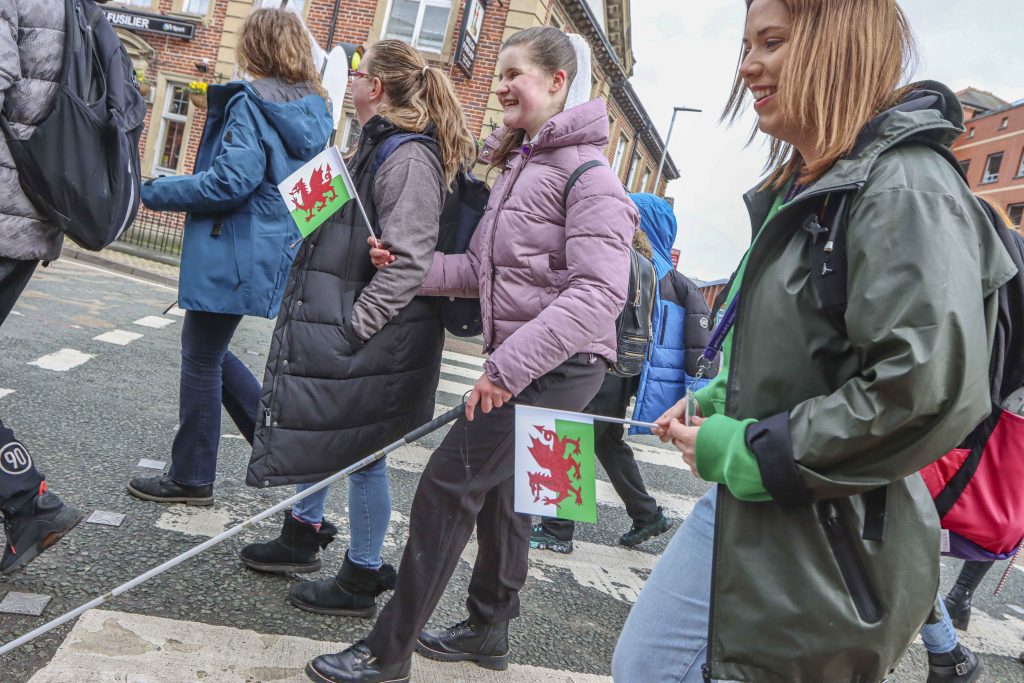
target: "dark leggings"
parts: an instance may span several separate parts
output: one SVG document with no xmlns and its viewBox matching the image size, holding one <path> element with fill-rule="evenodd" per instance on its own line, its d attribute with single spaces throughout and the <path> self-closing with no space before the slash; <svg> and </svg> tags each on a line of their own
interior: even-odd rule
<svg viewBox="0 0 1024 683">
<path fill-rule="evenodd" d="M 956 581 L 956 585 L 967 591 L 972 593 L 977 589 L 988 572 L 994 564 L 994 561 L 965 561 L 958 577 Z"/>
</svg>

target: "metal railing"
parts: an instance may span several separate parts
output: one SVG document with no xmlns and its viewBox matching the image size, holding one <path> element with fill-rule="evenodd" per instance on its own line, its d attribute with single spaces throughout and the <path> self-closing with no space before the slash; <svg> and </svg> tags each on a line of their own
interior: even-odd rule
<svg viewBox="0 0 1024 683">
<path fill-rule="evenodd" d="M 133 224 L 126 229 L 119 238 L 121 242 L 161 253 L 180 256 L 185 217 L 184 213 L 151 211 L 141 206 Z"/>
</svg>

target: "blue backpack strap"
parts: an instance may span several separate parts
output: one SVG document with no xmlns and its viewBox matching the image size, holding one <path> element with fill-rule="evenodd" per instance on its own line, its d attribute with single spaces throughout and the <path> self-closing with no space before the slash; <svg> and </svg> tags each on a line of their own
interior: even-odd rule
<svg viewBox="0 0 1024 683">
<path fill-rule="evenodd" d="M 387 138 L 377 147 L 371 168 L 372 173 L 376 174 L 384 163 L 397 148 L 406 142 L 417 141 L 428 143 L 433 143 L 434 139 L 429 136 L 418 133 L 398 133 Z"/>
</svg>

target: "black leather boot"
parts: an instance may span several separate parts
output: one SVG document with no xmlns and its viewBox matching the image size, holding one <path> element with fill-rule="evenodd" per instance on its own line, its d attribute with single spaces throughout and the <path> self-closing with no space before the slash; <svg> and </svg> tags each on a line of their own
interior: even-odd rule
<svg viewBox="0 0 1024 683">
<path fill-rule="evenodd" d="M 485 668 L 501 671 L 507 669 L 509 660 L 508 623 L 474 625 L 469 618 L 443 631 L 422 631 L 418 639 L 416 651 L 420 654 L 434 660 L 451 662 L 460 661 L 472 661 Z"/>
<path fill-rule="evenodd" d="M 377 570 L 366 569 L 352 562 L 347 552 L 344 562 L 336 577 L 319 581 L 304 581 L 294 586 L 289 593 L 289 603 L 306 611 L 321 614 L 367 618 L 373 617 L 376 613 L 376 597 L 385 591 L 394 589 L 397 579 L 397 573 L 392 565 L 384 564 Z"/>
<path fill-rule="evenodd" d="M 948 595 L 943 599 L 951 620 L 955 628 L 964 631 L 968 629 L 971 614 L 973 591 L 959 584 L 955 584 Z"/>
<path fill-rule="evenodd" d="M 411 658 L 389 665 L 381 664 L 378 659 L 370 650 L 364 641 L 358 641 L 349 648 L 339 653 L 319 656 L 307 664 L 305 671 L 310 680 L 321 683 L 404 683 L 410 680 Z"/>
<path fill-rule="evenodd" d="M 127 486 L 128 493 L 143 500 L 164 503 L 181 503 L 197 506 L 213 506 L 213 483 L 199 486 L 191 486 L 180 484 L 165 474 L 151 477 L 138 477 L 132 478 Z"/>
<path fill-rule="evenodd" d="M 960 643 L 951 652 L 940 654 L 928 653 L 929 673 L 926 683 L 969 683 L 978 680 L 982 670 L 982 666 L 977 656 Z"/>
<path fill-rule="evenodd" d="M 280 536 L 270 541 L 247 545 L 240 551 L 240 558 L 247 567 L 259 571 L 271 573 L 305 573 L 317 571 L 322 567 L 319 552 L 332 542 L 337 534 L 337 528 L 324 518 L 318 531 L 315 526 L 296 519 L 290 509 L 284 512 L 284 519 Z"/>
</svg>

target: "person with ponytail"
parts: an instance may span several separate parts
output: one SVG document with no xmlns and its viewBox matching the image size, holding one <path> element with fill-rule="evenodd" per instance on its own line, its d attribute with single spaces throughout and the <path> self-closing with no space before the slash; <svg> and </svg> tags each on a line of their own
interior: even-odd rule
<svg viewBox="0 0 1024 683">
<path fill-rule="evenodd" d="M 615 320 L 625 301 L 630 265 L 629 248 L 639 217 L 604 156 L 609 131 L 607 107 L 601 99 L 590 101 L 589 47 L 577 36 L 571 37 L 552 27 L 536 27 L 512 35 L 500 49 L 497 96 L 504 109 L 504 127 L 488 138 L 479 157 L 499 171 L 484 215 L 466 254 L 436 254 L 420 294 L 480 298 L 486 351 L 489 355 L 465 408 L 424 469 L 411 507 L 409 532 L 394 593 L 368 637 L 340 653 L 318 656 L 305 670 L 312 681 L 359 681 L 363 683 L 409 680 L 413 650 L 439 661 L 473 661 L 489 669 L 504 670 L 509 664 L 508 622 L 519 615 L 519 592 L 527 578 L 531 517 L 513 511 L 515 404 L 579 411 L 596 393 L 616 356 Z M 468 618 L 445 630 L 423 631 L 457 564 L 475 527 L 479 547 L 469 587 Z M 394 248 L 372 248 L 371 256 L 384 274 L 408 258 Z M 603 163 L 582 174 L 563 205 L 563 191 L 572 172 L 592 159 Z"/>
<path fill-rule="evenodd" d="M 459 179 L 476 157 L 476 147 L 451 84 L 445 73 L 426 64 L 418 51 L 397 40 L 385 40 L 369 48 L 357 71 L 350 71 L 352 99 L 362 131 L 357 148 L 347 165 L 374 232 L 399 258 L 394 267 L 376 272 L 366 252 L 367 223 L 352 201 L 303 242 L 293 267 L 269 353 L 247 483 L 256 486 L 298 484 L 299 491 L 391 443 L 432 418 L 444 337 L 436 298 L 417 296 L 432 263 L 442 220 L 459 201 Z M 395 584 L 395 572 L 380 556 L 392 509 L 386 464 L 383 458 L 348 477 L 349 546 L 336 578 L 299 583 L 290 590 L 289 602 L 300 609 L 331 615 L 370 617 L 376 613 L 375 597 Z M 319 551 L 333 540 L 338 530 L 323 517 L 328 491 L 326 487 L 285 511 L 280 536 L 270 541 L 248 545 L 241 552 L 242 563 L 255 570 L 274 573 L 311 572 L 320 569 Z"/>
<path fill-rule="evenodd" d="M 212 505 L 221 427 L 222 403 L 242 434 L 252 440 L 260 387 L 258 380 L 228 347 L 244 314 L 273 319 L 277 314 L 300 234 L 276 186 L 326 147 L 332 125 L 329 100 L 322 86 L 301 19 L 292 12 L 261 8 L 248 16 L 241 29 L 237 54 L 239 67 L 253 79 L 209 86 L 206 122 L 193 174 L 155 178 L 141 185 L 141 200 L 150 210 L 186 212 L 177 304 L 186 311 L 182 331 L 179 425 L 171 447 L 171 467 L 163 476 L 132 478 L 126 489 L 135 497 L 154 502 Z"/>
</svg>

